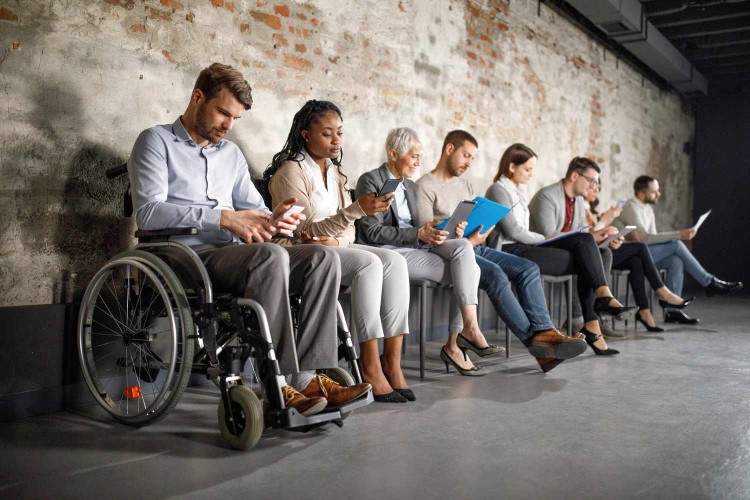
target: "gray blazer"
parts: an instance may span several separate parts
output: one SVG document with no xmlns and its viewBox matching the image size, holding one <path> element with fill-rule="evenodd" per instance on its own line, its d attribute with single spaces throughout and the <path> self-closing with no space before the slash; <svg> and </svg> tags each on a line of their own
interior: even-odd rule
<svg viewBox="0 0 750 500">
<path fill-rule="evenodd" d="M 402 247 L 419 247 L 420 243 L 418 238 L 419 226 L 417 219 L 416 183 L 408 179 L 403 179 L 407 204 L 413 220 L 415 227 L 411 228 L 400 228 L 398 224 L 398 216 L 396 203 L 392 203 L 387 211 L 371 216 L 362 217 L 356 222 L 357 228 L 357 242 L 366 245 L 390 245 Z M 358 198 L 368 193 L 377 193 L 389 177 L 387 168 L 385 164 L 376 169 L 362 174 L 358 180 L 354 197 Z"/>
<path fill-rule="evenodd" d="M 538 191 L 534 196 L 529 204 L 530 216 L 530 230 L 542 234 L 547 238 L 561 232 L 565 219 L 565 195 L 563 189 L 562 180 Z M 582 228 L 586 225 L 584 200 L 582 196 L 577 196 L 575 203 L 574 212 L 571 230 Z"/>
</svg>

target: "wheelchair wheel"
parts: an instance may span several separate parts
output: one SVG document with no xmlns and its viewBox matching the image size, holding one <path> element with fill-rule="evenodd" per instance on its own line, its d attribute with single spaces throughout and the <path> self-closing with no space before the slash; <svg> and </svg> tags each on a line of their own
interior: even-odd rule
<svg viewBox="0 0 750 500">
<path fill-rule="evenodd" d="M 335 382 L 342 386 L 347 387 L 354 385 L 356 383 L 352 375 L 345 369 L 338 367 L 320 370 Z M 352 414 L 351 410 L 350 412 L 345 412 L 341 414 L 341 420 L 345 419 Z"/>
<path fill-rule="evenodd" d="M 223 402 L 219 402 L 218 413 L 218 422 L 221 434 L 225 440 L 233 449 L 244 450 L 254 447 L 260 439 L 264 426 L 262 403 L 251 389 L 240 384 L 229 389 L 229 396 L 232 407 L 232 421 L 225 410 Z"/>
<path fill-rule="evenodd" d="M 182 286 L 173 271 L 158 257 L 140 250 L 133 250 L 119 254 L 98 271 L 86 289 L 79 314 L 77 337 L 78 353 L 85 381 L 98 404 L 120 422 L 137 427 L 158 421 L 172 410 L 183 394 L 191 372 L 194 341 L 187 338 L 195 333 L 189 305 Z"/>
</svg>

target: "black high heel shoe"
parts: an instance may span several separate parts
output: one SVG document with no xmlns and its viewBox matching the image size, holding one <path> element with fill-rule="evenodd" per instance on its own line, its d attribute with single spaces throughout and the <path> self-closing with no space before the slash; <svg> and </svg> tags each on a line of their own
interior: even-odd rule
<svg viewBox="0 0 750 500">
<path fill-rule="evenodd" d="M 592 332 L 588 330 L 584 327 L 581 331 L 585 337 L 585 342 L 589 345 L 596 355 L 612 355 L 619 354 L 619 351 L 614 349 L 609 348 L 605 349 L 600 349 L 593 344 L 601 338 L 601 334 L 597 334 Z"/>
<path fill-rule="evenodd" d="M 648 332 L 652 332 L 656 333 L 666 331 L 662 328 L 657 326 L 652 326 L 648 325 L 642 317 L 640 311 L 638 311 L 635 316 L 635 318 L 636 322 L 640 322 L 645 327 Z"/>
<path fill-rule="evenodd" d="M 470 350 L 481 357 L 485 357 L 494 354 L 505 352 L 505 348 L 494 344 L 488 344 L 488 347 L 481 348 L 469 340 L 461 334 L 458 335 L 456 343 L 459 348 L 464 354 L 466 360 L 466 351 Z"/>
<path fill-rule="evenodd" d="M 612 316 L 621 321 L 630 317 L 639 308 L 636 306 L 622 306 L 618 307 L 609 305 L 612 299 L 613 301 L 613 297 L 600 297 L 595 299 L 594 310 L 598 315 L 605 314 Z"/>
<path fill-rule="evenodd" d="M 683 299 L 683 303 L 678 305 L 671 304 L 666 301 L 659 299 L 658 303 L 663 309 L 666 308 L 671 308 L 680 310 L 684 308 L 688 305 L 693 301 L 695 297 L 689 297 L 691 298 Z"/>
<path fill-rule="evenodd" d="M 448 355 L 444 347 L 442 347 L 440 355 L 441 359 L 445 364 L 447 374 L 449 371 L 449 365 L 453 365 L 453 366 L 461 375 L 465 376 L 478 377 L 486 375 L 487 371 L 483 368 L 478 367 L 474 366 L 474 367 L 470 369 L 466 369 L 462 368 L 456 364 L 454 360 Z"/>
<path fill-rule="evenodd" d="M 395 392 L 396 392 L 405 398 L 409 401 L 417 401 L 414 392 L 409 388 L 399 388 L 393 387 L 393 385 L 386 375 L 386 378 L 393 388 Z M 384 364 L 384 359 L 383 355 L 380 355 L 381 368 Z M 384 373 L 385 376 L 385 370 Z"/>
</svg>

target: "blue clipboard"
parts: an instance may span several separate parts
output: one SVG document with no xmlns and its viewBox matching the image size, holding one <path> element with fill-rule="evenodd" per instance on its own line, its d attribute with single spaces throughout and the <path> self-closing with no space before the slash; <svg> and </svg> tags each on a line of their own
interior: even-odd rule
<svg viewBox="0 0 750 500">
<path fill-rule="evenodd" d="M 479 234 L 484 234 L 510 212 L 511 208 L 502 205 L 482 197 L 477 197 L 473 200 L 476 204 L 467 219 L 467 226 L 464 231 L 464 235 L 468 237 L 478 229 L 480 225 L 483 226 L 483 231 Z M 443 229 L 447 224 L 450 219 L 447 219 L 440 224 L 436 226 L 436 229 Z M 453 237 L 452 234 L 449 238 Z"/>
</svg>

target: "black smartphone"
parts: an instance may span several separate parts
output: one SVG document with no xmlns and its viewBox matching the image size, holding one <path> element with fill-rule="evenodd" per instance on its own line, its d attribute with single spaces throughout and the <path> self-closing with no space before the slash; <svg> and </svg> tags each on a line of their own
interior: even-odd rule
<svg viewBox="0 0 750 500">
<path fill-rule="evenodd" d="M 380 190 L 377 194 L 377 198 L 393 192 L 397 189 L 401 182 L 401 179 L 387 179 L 384 184 Z"/>
</svg>

